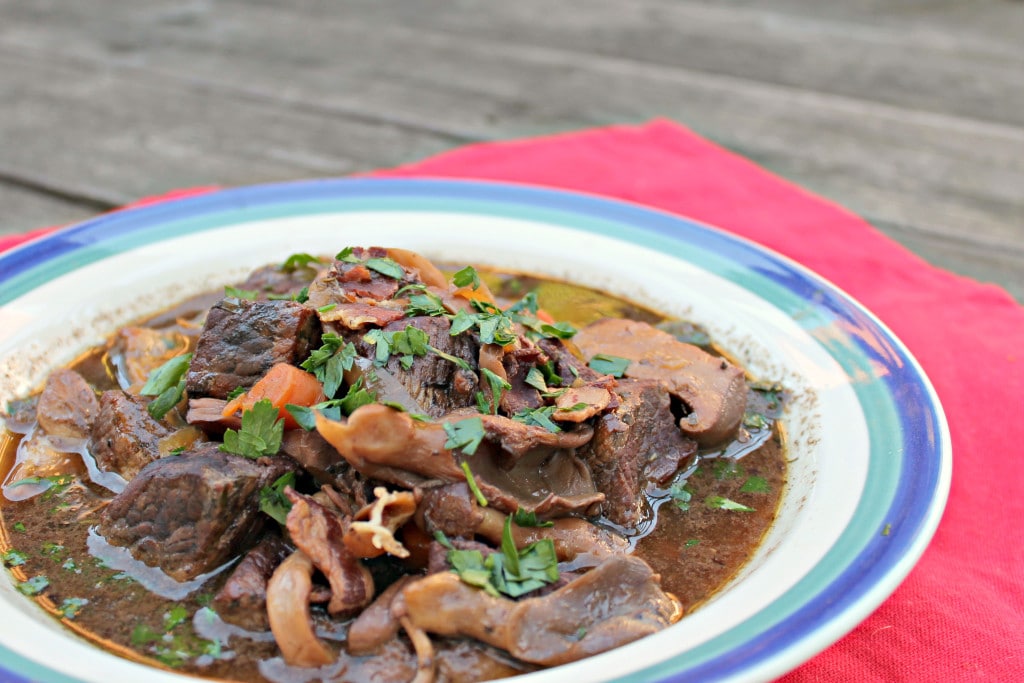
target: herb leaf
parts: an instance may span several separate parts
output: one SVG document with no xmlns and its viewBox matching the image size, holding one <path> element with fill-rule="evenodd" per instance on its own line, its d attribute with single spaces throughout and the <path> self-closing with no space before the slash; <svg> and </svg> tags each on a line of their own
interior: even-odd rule
<svg viewBox="0 0 1024 683">
<path fill-rule="evenodd" d="M 324 386 L 324 393 L 329 398 L 333 397 L 342 383 L 344 371 L 350 370 L 357 354 L 354 345 L 346 342 L 341 336 L 331 333 L 325 333 L 321 338 L 322 343 L 321 347 L 311 352 L 309 357 L 300 364 L 301 368 L 313 374 Z"/>
<path fill-rule="evenodd" d="M 555 423 L 551 419 L 552 414 L 557 410 L 556 406 L 545 406 L 534 409 L 524 408 L 511 417 L 512 419 L 528 425 L 532 425 L 542 427 L 553 433 L 557 433 L 563 430 Z"/>
<path fill-rule="evenodd" d="M 252 458 L 276 454 L 280 449 L 283 432 L 284 420 L 279 418 L 279 412 L 268 399 L 261 399 L 249 410 L 243 411 L 240 430 L 227 429 L 224 434 L 224 440 L 219 450 Z"/>
<path fill-rule="evenodd" d="M 512 518 L 516 525 L 522 527 L 553 527 L 555 522 L 549 521 L 539 521 L 535 512 L 531 511 L 527 511 L 522 508 L 517 508 Z"/>
<path fill-rule="evenodd" d="M 470 490 L 477 502 L 479 506 L 484 507 L 488 506 L 488 501 L 479 488 L 474 476 L 471 471 L 468 462 L 464 461 L 461 464 L 461 468 L 465 475 L 467 484 Z"/>
<path fill-rule="evenodd" d="M 747 493 L 766 493 L 770 491 L 770 487 L 766 480 L 762 477 L 756 476 L 750 476 L 744 483 L 740 489 L 740 492 Z"/>
<path fill-rule="evenodd" d="M 628 359 L 607 354 L 595 354 L 587 365 L 597 372 L 602 374 L 611 375 L 617 378 L 621 378 L 628 367 L 631 361 Z"/>
<path fill-rule="evenodd" d="M 272 484 L 261 489 L 259 495 L 259 509 L 282 525 L 286 524 L 287 515 L 291 508 L 292 504 L 284 494 L 285 487 L 295 485 L 295 471 L 290 471 L 275 480 Z"/>
<path fill-rule="evenodd" d="M 190 352 L 172 358 L 150 372 L 146 382 L 140 390 L 140 394 L 146 396 L 157 396 L 169 389 L 175 387 L 187 372 L 192 356 Z"/>
<path fill-rule="evenodd" d="M 490 413 L 497 414 L 499 405 L 503 391 L 511 390 L 511 384 L 507 381 L 492 371 L 486 368 L 482 368 L 482 373 L 487 382 L 491 392 L 491 396 Z"/>
<path fill-rule="evenodd" d="M 404 273 L 403 267 L 390 258 L 375 258 L 368 259 L 365 263 L 366 267 L 388 277 L 399 280 L 403 279 Z"/>
<path fill-rule="evenodd" d="M 448 437 L 443 447 L 450 450 L 458 448 L 468 455 L 473 455 L 486 435 L 481 417 L 473 417 L 454 422 L 443 423 L 443 427 Z"/>
<path fill-rule="evenodd" d="M 708 496 L 704 502 L 706 507 L 713 509 L 719 509 L 746 512 L 755 512 L 754 508 L 749 507 L 727 498 L 719 496 Z"/>
<path fill-rule="evenodd" d="M 319 265 L 323 263 L 320 259 L 307 253 L 296 253 L 291 255 L 279 266 L 278 271 L 285 273 L 291 273 L 299 269 L 308 267 L 312 264 Z"/>
<path fill-rule="evenodd" d="M 255 290 L 247 290 L 228 285 L 224 287 L 224 293 L 225 297 L 230 297 L 247 300 L 256 300 L 259 295 L 259 291 Z"/>
<path fill-rule="evenodd" d="M 453 274 L 452 282 L 455 286 L 460 288 L 469 286 L 474 290 L 480 289 L 481 281 L 478 272 L 471 266 L 467 266 Z"/>
</svg>

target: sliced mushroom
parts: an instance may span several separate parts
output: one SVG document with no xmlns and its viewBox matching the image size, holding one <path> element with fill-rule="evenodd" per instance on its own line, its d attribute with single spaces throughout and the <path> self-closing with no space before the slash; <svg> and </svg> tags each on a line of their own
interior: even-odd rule
<svg viewBox="0 0 1024 683">
<path fill-rule="evenodd" d="M 267 612 L 271 630 L 287 664 L 299 667 L 319 667 L 332 663 L 336 656 L 315 634 L 309 607 L 309 598 L 312 588 L 313 562 L 301 551 L 295 551 L 276 568 L 267 586 Z"/>
<path fill-rule="evenodd" d="M 734 436 L 742 420 L 746 406 L 746 386 L 742 369 L 695 346 L 678 341 L 673 336 L 646 323 L 623 319 L 606 318 L 591 324 L 577 333 L 573 340 L 588 358 L 601 353 L 628 359 L 630 363 L 624 373 L 626 377 L 656 379 L 687 406 L 690 413 L 679 421 L 680 429 L 703 446 L 714 446 Z"/>
<path fill-rule="evenodd" d="M 409 556 L 409 552 L 394 536 L 394 532 L 415 513 L 416 505 L 414 494 L 410 491 L 390 492 L 385 487 L 376 487 L 373 492 L 377 499 L 371 504 L 358 511 L 345 534 L 343 541 L 350 552 L 359 558 L 371 558 L 387 553 L 404 559 Z"/>
<path fill-rule="evenodd" d="M 326 576 L 331 587 L 331 598 L 327 608 L 331 615 L 350 614 L 370 603 L 373 597 L 374 587 L 372 576 L 356 557 L 349 552 L 343 543 L 346 527 L 345 521 L 339 514 L 289 487 L 284 492 L 292 504 L 286 519 L 286 526 L 292 540 L 297 547 L 309 556 L 315 566 Z"/>
</svg>

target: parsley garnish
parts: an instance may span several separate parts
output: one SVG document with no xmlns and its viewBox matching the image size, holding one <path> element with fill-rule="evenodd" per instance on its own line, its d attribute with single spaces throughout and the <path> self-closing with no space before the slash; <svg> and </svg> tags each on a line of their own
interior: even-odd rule
<svg viewBox="0 0 1024 683">
<path fill-rule="evenodd" d="M 361 262 L 359 259 L 353 256 L 354 248 L 350 246 L 340 251 L 335 257 L 335 259 L 343 262 L 356 264 Z"/>
<path fill-rule="evenodd" d="M 81 608 L 90 602 L 86 599 L 73 597 L 64 599 L 58 609 L 58 610 L 62 617 L 69 619 L 74 619 L 81 610 Z"/>
<path fill-rule="evenodd" d="M 451 362 L 462 369 L 472 371 L 472 368 L 467 361 L 444 352 L 431 345 L 427 345 L 429 350 L 442 358 Z"/>
<path fill-rule="evenodd" d="M 24 478 L 7 485 L 9 487 L 15 487 L 23 485 L 29 485 L 46 484 L 45 490 L 50 493 L 47 499 L 64 491 L 74 480 L 74 475 L 68 474 L 62 474 L 43 477 L 35 476 Z"/>
<path fill-rule="evenodd" d="M 692 498 L 692 490 L 688 483 L 678 484 L 672 484 L 669 490 L 669 494 L 677 508 L 684 512 L 689 510 Z"/>
<path fill-rule="evenodd" d="M 534 409 L 524 408 L 511 417 L 512 419 L 525 424 L 542 427 L 553 433 L 557 433 L 563 430 L 551 420 L 551 416 L 557 410 L 556 406 L 545 406 Z"/>
<path fill-rule="evenodd" d="M 155 420 L 160 420 L 182 399 L 185 389 L 185 378 L 192 356 L 190 352 L 172 358 L 157 368 L 150 372 L 146 382 L 140 390 L 140 394 L 144 396 L 157 396 L 147 407 L 149 413 Z"/>
<path fill-rule="evenodd" d="M 468 462 L 464 461 L 461 464 L 461 468 L 465 475 L 467 484 L 470 490 L 477 502 L 481 507 L 485 507 L 488 505 L 488 501 L 479 488 L 474 476 L 471 471 Z"/>
<path fill-rule="evenodd" d="M 503 346 L 514 342 L 516 338 L 513 327 L 513 320 L 497 307 L 487 302 L 475 300 L 471 303 L 480 312 L 473 316 L 479 331 L 481 343 L 488 344 L 494 343 Z"/>
<path fill-rule="evenodd" d="M 746 512 L 754 512 L 754 508 L 749 507 L 727 498 L 719 496 L 708 496 L 704 502 L 706 507 L 713 509 L 719 509 Z"/>
<path fill-rule="evenodd" d="M 301 268 L 305 268 L 313 264 L 319 265 L 323 263 L 320 259 L 307 253 L 296 253 L 291 255 L 279 266 L 278 271 L 285 273 L 291 273 Z"/>
<path fill-rule="evenodd" d="M 249 410 L 244 411 L 241 418 L 241 430 L 227 429 L 224 434 L 224 440 L 219 450 L 252 458 L 275 455 L 280 449 L 283 432 L 284 420 L 279 418 L 279 412 L 267 398 L 259 401 Z"/>
<path fill-rule="evenodd" d="M 593 356 L 588 364 L 590 368 L 601 374 L 608 375 L 619 378 L 623 376 L 631 361 L 628 359 L 606 354 L 597 354 Z"/>
<path fill-rule="evenodd" d="M 764 429 L 771 425 L 764 415 L 754 412 L 745 412 L 743 419 L 743 424 L 746 428 L 759 430 Z"/>
<path fill-rule="evenodd" d="M 452 282 L 455 286 L 460 288 L 469 286 L 474 290 L 480 289 L 481 281 L 478 272 L 471 266 L 467 266 L 453 274 L 452 278 Z"/>
<path fill-rule="evenodd" d="M 483 367 L 482 372 L 487 382 L 491 392 L 490 413 L 497 414 L 499 405 L 503 391 L 511 389 L 511 384 L 507 381 L 489 369 Z"/>
<path fill-rule="evenodd" d="M 398 263 L 391 259 L 385 257 L 383 258 L 370 258 L 365 263 L 366 267 L 388 277 L 398 280 L 402 279 L 404 275 L 404 270 Z"/>
<path fill-rule="evenodd" d="M 684 547 L 686 548 L 690 548 L 695 546 L 699 544 L 701 540 L 697 539 L 689 539 L 684 543 Z"/>
<path fill-rule="evenodd" d="M 287 515 L 293 505 L 284 494 L 285 487 L 295 485 L 295 471 L 290 471 L 275 480 L 272 484 L 261 489 L 259 495 L 259 509 L 282 525 L 286 524 Z"/>
<path fill-rule="evenodd" d="M 511 518 L 506 518 L 500 552 L 492 553 L 485 559 L 479 550 L 449 550 L 447 556 L 449 563 L 463 582 L 481 588 L 496 597 L 502 594 L 515 598 L 557 581 L 559 576 L 554 545 L 552 539 L 542 539 L 520 550 L 516 548 L 511 532 Z"/>
<path fill-rule="evenodd" d="M 749 493 L 766 493 L 770 491 L 770 488 L 767 482 L 763 477 L 756 476 L 752 476 L 748 478 L 740 489 L 740 492 Z"/>
<path fill-rule="evenodd" d="M 422 293 L 416 294 L 409 297 L 409 302 L 405 311 L 406 316 L 411 316 L 424 315 L 436 317 L 447 315 L 447 311 L 441 299 L 435 294 L 431 292 L 423 291 Z"/>
<path fill-rule="evenodd" d="M 48 578 L 44 575 L 38 575 L 16 585 L 17 590 L 24 595 L 29 596 L 33 596 L 39 594 L 49 586 Z"/>
<path fill-rule="evenodd" d="M 454 423 L 450 422 L 443 423 L 443 427 L 448 438 L 443 447 L 450 450 L 458 448 L 468 455 L 473 455 L 486 435 L 481 417 L 473 417 L 464 419 Z"/>
<path fill-rule="evenodd" d="M 224 287 L 224 293 L 225 297 L 233 297 L 238 299 L 251 300 L 256 300 L 259 295 L 259 291 L 255 290 L 247 290 L 228 285 Z"/>
<path fill-rule="evenodd" d="M 524 383 L 534 388 L 543 393 L 549 391 L 545 381 L 544 376 L 540 369 L 536 367 L 532 367 L 527 374 Z"/>
<path fill-rule="evenodd" d="M 512 518 L 516 525 L 522 527 L 553 527 L 555 522 L 549 521 L 539 521 L 535 512 L 525 510 L 522 508 L 517 508 Z"/>
<path fill-rule="evenodd" d="M 247 392 L 246 387 L 238 386 L 229 392 L 226 397 L 227 401 L 231 401 Z"/>
<path fill-rule="evenodd" d="M 27 561 L 28 557 L 25 553 L 12 548 L 5 552 L 2 559 L 7 566 L 18 566 L 23 565 Z"/>
<path fill-rule="evenodd" d="M 332 333 L 325 333 L 322 337 L 322 347 L 311 352 L 309 358 L 300 364 L 301 368 L 313 374 L 324 386 L 324 393 L 329 398 L 333 397 L 343 382 L 343 372 L 351 369 L 356 357 L 356 349 L 352 343 L 346 343 L 342 337 Z"/>
</svg>

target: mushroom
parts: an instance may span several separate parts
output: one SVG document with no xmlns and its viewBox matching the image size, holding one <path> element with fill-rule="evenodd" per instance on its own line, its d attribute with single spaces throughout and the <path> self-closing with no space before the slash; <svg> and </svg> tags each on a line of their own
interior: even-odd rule
<svg viewBox="0 0 1024 683">
<path fill-rule="evenodd" d="M 376 487 L 374 491 L 375 501 L 357 512 L 343 538 L 346 548 L 354 555 L 361 558 L 371 558 L 387 553 L 404 559 L 409 556 L 409 552 L 394 536 L 394 532 L 415 513 L 416 505 L 414 494 L 408 491 L 390 492 L 384 487 Z"/>
<path fill-rule="evenodd" d="M 291 554 L 274 572 L 267 586 L 266 598 L 267 612 L 271 630 L 287 664 L 298 667 L 319 667 L 332 663 L 336 656 L 315 634 L 309 607 L 309 598 L 312 588 L 313 562 L 300 550 Z"/>
<path fill-rule="evenodd" d="M 292 504 L 286 519 L 286 526 L 293 543 L 308 556 L 316 567 L 327 577 L 332 592 L 327 611 L 332 615 L 350 614 L 369 604 L 373 597 L 374 585 L 371 574 L 345 546 L 343 540 L 346 529 L 345 520 L 337 513 L 314 500 L 287 487 L 284 492 Z"/>
<path fill-rule="evenodd" d="M 606 318 L 591 324 L 578 332 L 573 341 L 589 359 L 598 354 L 607 354 L 630 360 L 624 372 L 625 377 L 656 379 L 687 406 L 690 412 L 679 421 L 679 428 L 704 447 L 717 445 L 733 437 L 740 425 L 746 408 L 746 385 L 742 369 L 721 358 L 713 356 L 696 346 L 678 341 L 673 336 L 646 323 L 623 319 Z"/>
</svg>

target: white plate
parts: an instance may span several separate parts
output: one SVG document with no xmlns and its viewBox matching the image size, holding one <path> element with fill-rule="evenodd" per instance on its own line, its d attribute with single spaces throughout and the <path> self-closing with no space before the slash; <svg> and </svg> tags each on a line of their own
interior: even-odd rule
<svg viewBox="0 0 1024 683">
<path fill-rule="evenodd" d="M 0 256 L 0 400 L 6 401 L 39 386 L 46 373 L 112 333 L 124 322 L 192 294 L 237 280 L 250 269 L 296 252 L 333 253 L 351 244 L 405 246 L 449 262 L 488 264 L 563 278 L 606 290 L 702 324 L 757 375 L 782 382 L 796 395 L 785 419 L 793 462 L 779 517 L 759 552 L 726 591 L 675 626 L 623 648 L 570 665 L 521 677 L 523 681 L 767 680 L 799 665 L 849 631 L 895 589 L 922 553 L 940 518 L 949 487 L 951 456 L 947 426 L 930 383 L 903 345 L 866 310 L 827 282 L 783 257 L 694 221 L 632 205 L 578 194 L 491 183 L 420 180 L 330 180 L 234 189 L 112 214 L 59 232 Z M 15 680 L 105 683 L 188 680 L 111 656 L 73 636 L 5 581 L 0 584 L 0 676 Z"/>
</svg>

